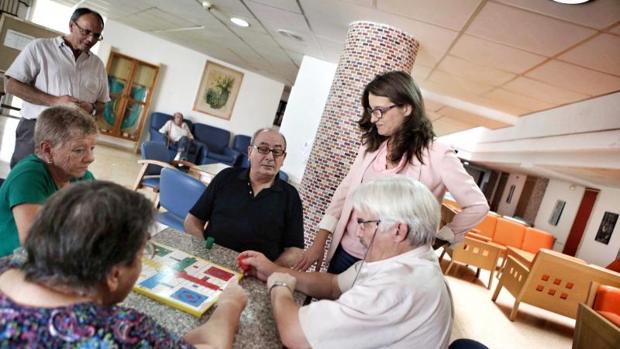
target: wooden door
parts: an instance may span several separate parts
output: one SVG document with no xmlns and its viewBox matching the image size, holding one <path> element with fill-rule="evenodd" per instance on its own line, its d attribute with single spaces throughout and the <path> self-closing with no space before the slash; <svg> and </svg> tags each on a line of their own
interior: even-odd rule
<svg viewBox="0 0 620 349">
<path fill-rule="evenodd" d="M 514 216 L 524 218 L 526 209 L 530 203 L 531 196 L 537 179 L 537 177 L 527 176 L 523 189 L 516 208 Z"/>
<path fill-rule="evenodd" d="M 589 219 L 598 194 L 599 190 L 592 188 L 586 188 L 576 215 L 564 247 L 562 253 L 573 256 L 575 255 L 579 246 L 587 223 Z"/>
</svg>

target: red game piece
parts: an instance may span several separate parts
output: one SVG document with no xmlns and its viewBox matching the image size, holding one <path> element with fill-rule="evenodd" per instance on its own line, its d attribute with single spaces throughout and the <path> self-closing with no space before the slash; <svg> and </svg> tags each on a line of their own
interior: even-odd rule
<svg viewBox="0 0 620 349">
<path fill-rule="evenodd" d="M 238 265 L 240 269 L 244 272 L 246 272 L 249 270 L 249 266 L 248 264 L 244 262 L 244 261 L 240 254 L 239 257 L 237 259 Z"/>
</svg>

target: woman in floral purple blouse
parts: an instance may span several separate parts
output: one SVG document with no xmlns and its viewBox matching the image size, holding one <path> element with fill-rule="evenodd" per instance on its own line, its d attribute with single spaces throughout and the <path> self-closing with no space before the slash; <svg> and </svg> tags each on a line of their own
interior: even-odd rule
<svg viewBox="0 0 620 349">
<path fill-rule="evenodd" d="M 91 183 L 78 183 L 53 195 L 43 208 L 32 227 L 24 246 L 27 257 L 23 263 L 6 260 L 0 261 L 0 348 L 191 348 L 195 346 L 221 348 L 231 348 L 239 317 L 248 299 L 244 290 L 236 284 L 228 287 L 221 296 L 216 310 L 208 322 L 194 329 L 181 338 L 161 326 L 154 320 L 136 310 L 116 305 L 128 295 L 140 273 L 143 251 L 149 237 L 148 230 L 154 219 L 153 204 L 143 196 L 112 183 L 100 181 Z"/>
</svg>

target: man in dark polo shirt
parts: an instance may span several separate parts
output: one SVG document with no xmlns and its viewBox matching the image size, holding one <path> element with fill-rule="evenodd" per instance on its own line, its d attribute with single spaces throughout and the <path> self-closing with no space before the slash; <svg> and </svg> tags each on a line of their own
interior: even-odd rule
<svg viewBox="0 0 620 349">
<path fill-rule="evenodd" d="M 213 237 L 216 243 L 240 252 L 247 250 L 260 251 L 272 261 L 287 267 L 293 265 L 301 255 L 304 246 L 302 205 L 298 192 L 294 187 L 278 178 L 278 173 L 286 156 L 286 139 L 275 129 L 265 128 L 257 131 L 254 135 L 248 150 L 250 168 L 229 168 L 216 175 L 186 217 L 184 224 L 186 232 L 202 238 Z M 203 228 L 208 221 L 207 229 Z"/>
</svg>

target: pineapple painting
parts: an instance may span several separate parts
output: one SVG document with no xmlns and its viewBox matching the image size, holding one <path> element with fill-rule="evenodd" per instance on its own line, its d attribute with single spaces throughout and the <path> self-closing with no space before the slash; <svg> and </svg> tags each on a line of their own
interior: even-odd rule
<svg viewBox="0 0 620 349">
<path fill-rule="evenodd" d="M 243 77 L 243 73 L 239 72 L 227 67 L 211 62 L 207 62 L 196 97 L 194 105 L 194 110 L 225 119 L 230 119 L 235 102 L 240 89 Z"/>
<path fill-rule="evenodd" d="M 206 103 L 210 105 L 213 109 L 220 109 L 225 106 L 227 102 L 231 92 L 231 88 L 234 82 L 234 78 L 230 76 L 220 75 L 215 80 L 215 86 L 208 88 L 205 98 Z"/>
</svg>

